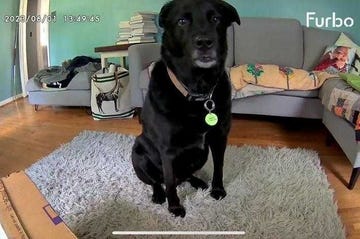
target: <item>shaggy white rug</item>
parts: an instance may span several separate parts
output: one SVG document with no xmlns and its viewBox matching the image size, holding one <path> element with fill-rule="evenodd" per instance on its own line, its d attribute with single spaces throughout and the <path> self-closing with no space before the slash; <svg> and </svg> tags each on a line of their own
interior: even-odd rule
<svg viewBox="0 0 360 239">
<path fill-rule="evenodd" d="M 156 205 L 151 202 L 151 188 L 140 181 L 134 173 L 131 162 L 131 150 L 135 137 L 112 133 L 84 131 L 71 142 L 64 145 L 26 170 L 29 176 L 74 233 L 80 238 L 235 238 L 264 239 L 331 238 L 338 239 L 345 238 L 343 226 L 337 213 L 337 208 L 325 174 L 321 168 L 317 153 L 312 150 L 279 148 L 272 147 L 266 148 L 247 146 L 240 147 L 228 146 L 225 157 L 224 180 L 227 195 L 223 200 L 217 201 L 210 197 L 209 191 L 194 190 L 187 182 L 178 187 L 179 196 L 186 209 L 186 218 L 175 218 L 167 211 L 167 204 Z M 246 235 L 210 236 L 112 236 L 113 231 L 180 231 L 245 231 Z M 211 159 L 197 175 L 211 183 L 212 164 Z"/>
</svg>

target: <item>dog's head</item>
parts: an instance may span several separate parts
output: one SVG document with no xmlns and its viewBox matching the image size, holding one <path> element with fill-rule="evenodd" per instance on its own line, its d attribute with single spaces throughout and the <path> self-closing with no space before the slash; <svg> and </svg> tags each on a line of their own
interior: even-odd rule
<svg viewBox="0 0 360 239">
<path fill-rule="evenodd" d="M 181 65 L 178 67 L 185 67 L 207 69 L 217 67 L 223 67 L 226 57 L 227 50 L 226 35 L 226 29 L 230 26 L 232 22 L 236 22 L 240 25 L 240 19 L 235 8 L 224 1 L 220 0 L 173 0 L 164 5 L 161 10 L 159 17 L 159 25 L 164 29 L 162 49 L 162 55 L 169 64 L 176 65 Z"/>
</svg>

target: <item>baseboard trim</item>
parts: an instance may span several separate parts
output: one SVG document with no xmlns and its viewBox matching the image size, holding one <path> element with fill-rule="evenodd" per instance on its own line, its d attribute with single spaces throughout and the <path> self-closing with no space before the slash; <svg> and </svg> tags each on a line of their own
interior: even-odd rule
<svg viewBox="0 0 360 239">
<path fill-rule="evenodd" d="M 20 98 L 26 97 L 26 95 L 25 95 L 21 93 L 22 94 L 19 94 L 15 96 L 9 98 L 2 101 L 0 101 L 0 107 L 10 103 Z"/>
</svg>

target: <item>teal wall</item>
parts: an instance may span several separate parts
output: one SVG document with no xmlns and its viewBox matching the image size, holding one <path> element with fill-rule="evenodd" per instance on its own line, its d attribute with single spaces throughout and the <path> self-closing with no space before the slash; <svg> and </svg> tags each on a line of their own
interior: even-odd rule
<svg viewBox="0 0 360 239">
<path fill-rule="evenodd" d="M 15 31 L 16 27 L 16 23 L 5 23 L 5 16 L 17 15 L 19 8 L 19 0 L 0 0 L 0 14 L 1 18 L 0 27 L 0 31 L 1 35 L 0 40 L 1 58 L 0 63 L 0 102 L 10 98 L 15 95 L 19 94 L 21 91 L 21 86 L 18 66 L 16 71 L 16 82 L 14 83 L 11 78 L 12 72 L 12 65 Z M 16 64 L 18 65 L 18 60 Z"/>
<path fill-rule="evenodd" d="M 146 0 L 106 0 L 101 1 L 97 0 L 50 0 L 50 11 L 56 11 L 56 22 L 50 25 L 50 60 L 52 65 L 60 65 L 65 59 L 70 59 L 78 55 L 86 55 L 96 57 L 100 56 L 94 52 L 94 48 L 100 46 L 113 45 L 116 40 L 118 32 L 118 22 L 127 20 L 137 11 L 158 11 L 167 0 L 158 0 L 154 1 Z M 70 16 L 79 16 L 77 15 L 96 16 L 100 17 L 99 23 L 90 22 L 76 23 L 70 23 L 65 21 L 65 17 Z"/>
<path fill-rule="evenodd" d="M 50 39 L 50 47 L 51 65 L 58 65 L 65 60 L 80 55 L 98 56 L 94 51 L 94 47 L 114 44 L 118 30 L 118 22 L 122 20 L 128 20 L 133 13 L 137 11 L 154 11 L 158 12 L 166 0 L 105 0 L 101 1 L 97 0 L 51 0 L 50 7 L 52 11 L 56 11 L 57 17 L 56 23 L 51 24 Z M 354 26 L 351 28 L 338 28 L 337 30 L 346 32 L 358 43 L 360 43 L 360 13 L 359 15 L 360 4 L 359 0 L 284 0 L 229 0 L 227 1 L 237 8 L 240 16 L 271 17 L 295 18 L 301 21 L 302 24 L 306 25 L 306 12 L 316 12 L 318 17 L 327 17 L 332 15 L 332 12 L 336 12 L 337 17 L 345 18 L 351 16 L 354 20 Z M 100 16 L 100 23 L 68 23 L 64 21 L 64 16 L 73 15 Z"/>
<path fill-rule="evenodd" d="M 306 25 L 306 12 L 316 12 L 316 16 L 320 18 L 323 17 L 331 17 L 333 12 L 335 12 L 337 18 L 341 18 L 345 19 L 349 17 L 353 18 L 354 22 L 354 26 L 350 28 L 345 27 L 339 28 L 333 28 L 331 27 L 325 28 L 331 30 L 337 30 L 345 32 L 351 36 L 353 40 L 360 44 L 360 16 L 359 12 L 360 8 L 360 0 L 285 0 L 226 0 L 237 8 L 240 16 L 248 16 L 271 17 L 294 18 L 298 19 L 303 25 Z M 315 27 L 313 20 L 309 26 Z"/>
</svg>

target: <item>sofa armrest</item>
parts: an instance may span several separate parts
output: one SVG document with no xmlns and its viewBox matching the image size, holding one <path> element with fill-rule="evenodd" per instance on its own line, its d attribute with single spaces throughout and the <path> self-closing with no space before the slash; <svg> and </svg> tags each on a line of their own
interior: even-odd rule
<svg viewBox="0 0 360 239">
<path fill-rule="evenodd" d="M 151 62 L 156 61 L 160 59 L 160 53 L 161 45 L 158 43 L 148 43 L 146 44 L 139 44 L 133 45 L 128 49 L 129 54 L 128 58 L 129 64 L 130 90 L 131 88 L 131 105 L 134 107 L 143 107 L 144 97 L 142 91 L 140 87 L 140 75 L 141 71 L 148 67 Z"/>
</svg>

